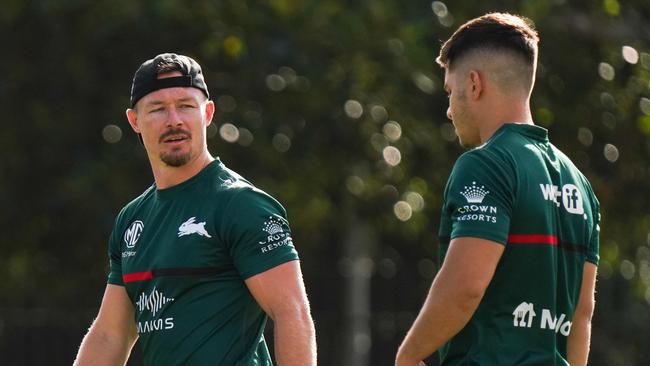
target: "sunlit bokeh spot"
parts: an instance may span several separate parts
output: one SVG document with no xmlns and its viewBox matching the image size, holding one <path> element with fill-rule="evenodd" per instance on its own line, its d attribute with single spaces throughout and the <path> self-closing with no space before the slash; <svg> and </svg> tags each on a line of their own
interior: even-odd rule
<svg viewBox="0 0 650 366">
<path fill-rule="evenodd" d="M 346 182 L 346 186 L 349 192 L 357 196 L 362 194 L 365 188 L 365 184 L 363 180 L 359 177 L 354 175 L 352 176 L 347 177 Z"/>
<path fill-rule="evenodd" d="M 593 142 L 593 134 L 590 129 L 584 127 L 580 127 L 578 131 L 578 139 L 581 144 L 585 146 L 591 146 Z"/>
<path fill-rule="evenodd" d="M 224 49 L 229 56 L 236 58 L 242 53 L 243 49 L 243 43 L 241 39 L 236 36 L 232 35 L 224 38 L 223 45 Z"/>
<path fill-rule="evenodd" d="M 631 64 L 636 64 L 639 60 L 639 55 L 637 51 L 637 50 L 630 46 L 623 46 L 622 49 L 622 55 L 625 61 Z"/>
<path fill-rule="evenodd" d="M 304 93 L 305 92 L 309 91 L 311 87 L 311 83 L 309 79 L 306 77 L 302 76 L 298 76 L 296 80 L 293 84 L 293 88 L 294 87 L 296 91 Z"/>
<path fill-rule="evenodd" d="M 448 12 L 447 6 L 442 2 L 440 1 L 433 1 L 431 5 L 433 11 L 435 15 L 439 17 L 443 17 L 447 16 Z"/>
<path fill-rule="evenodd" d="M 284 80 L 287 84 L 290 84 L 296 81 L 297 77 L 297 75 L 295 71 L 290 67 L 286 66 L 283 66 L 279 68 L 278 72 L 279 74 Z"/>
<path fill-rule="evenodd" d="M 387 41 L 389 51 L 398 56 L 402 55 L 404 51 L 404 45 L 402 41 L 400 39 L 396 38 L 392 38 Z"/>
<path fill-rule="evenodd" d="M 453 25 L 454 21 L 454 19 L 452 15 L 448 12 L 445 16 L 441 17 L 438 17 L 438 20 L 441 25 L 445 27 L 450 27 Z"/>
<path fill-rule="evenodd" d="M 239 130 L 237 127 L 230 123 L 225 123 L 219 128 L 219 133 L 222 139 L 228 142 L 233 143 L 237 141 L 240 135 Z"/>
<path fill-rule="evenodd" d="M 376 151 L 381 152 L 388 146 L 388 141 L 386 137 L 382 134 L 377 133 L 373 133 L 373 134 L 370 139 L 371 144 Z"/>
<path fill-rule="evenodd" d="M 272 139 L 272 144 L 275 149 L 280 152 L 285 152 L 289 150 L 291 146 L 291 142 L 290 138 L 286 135 L 282 133 L 276 133 Z"/>
<path fill-rule="evenodd" d="M 383 150 L 382 154 L 384 159 L 389 165 L 394 166 L 398 165 L 401 161 L 401 152 L 396 147 L 392 146 L 388 146 L 383 149 Z"/>
<path fill-rule="evenodd" d="M 112 124 L 109 124 L 104 127 L 102 131 L 102 136 L 105 141 L 112 144 L 120 141 L 122 137 L 122 131 L 120 127 L 116 125 Z"/>
<path fill-rule="evenodd" d="M 217 96 L 216 101 L 217 106 L 221 111 L 226 112 L 231 112 L 235 110 L 237 106 L 237 104 L 235 98 L 229 95 L 222 95 L 218 97 Z"/>
<path fill-rule="evenodd" d="M 361 117 L 363 113 L 363 106 L 358 101 L 354 100 L 349 100 L 345 102 L 344 106 L 344 110 L 347 116 L 354 119 L 357 119 Z"/>
<path fill-rule="evenodd" d="M 253 142 L 254 138 L 254 137 L 251 131 L 245 128 L 241 127 L 239 129 L 239 137 L 237 141 L 240 145 L 244 146 L 248 146 Z"/>
<path fill-rule="evenodd" d="M 636 270 L 634 263 L 628 260 L 622 260 L 620 264 L 620 272 L 623 278 L 627 279 L 625 280 L 630 280 L 634 277 Z"/>
<path fill-rule="evenodd" d="M 650 116 L 650 99 L 643 97 L 641 97 L 639 103 L 639 107 L 643 114 Z"/>
<path fill-rule="evenodd" d="M 266 84 L 269 89 L 276 92 L 282 91 L 286 86 L 286 82 L 284 78 L 280 75 L 276 74 L 271 74 L 266 77 Z"/>
<path fill-rule="evenodd" d="M 616 0 L 604 0 L 603 3 L 603 7 L 606 13 L 607 13 L 612 16 L 618 16 L 620 13 L 620 5 L 618 1 Z"/>
<path fill-rule="evenodd" d="M 215 137 L 219 132 L 219 128 L 216 123 L 210 123 L 212 124 L 208 125 L 206 134 L 208 139 L 211 139 Z"/>
<path fill-rule="evenodd" d="M 612 81 L 615 77 L 615 70 L 613 66 L 607 63 L 603 62 L 601 62 L 598 68 L 598 72 L 601 78 L 608 81 Z"/>
<path fill-rule="evenodd" d="M 418 212 L 422 210 L 424 207 L 424 201 L 423 197 L 419 193 L 411 191 L 406 193 L 404 197 L 406 202 L 410 205 L 414 212 Z"/>
<path fill-rule="evenodd" d="M 393 211 L 396 217 L 401 221 L 408 221 L 412 216 L 412 211 L 413 213 L 411 206 L 405 201 L 398 201 L 393 207 Z"/>
<path fill-rule="evenodd" d="M 384 122 L 388 117 L 388 113 L 385 107 L 384 107 L 380 105 L 373 105 L 370 109 L 370 114 L 374 121 L 379 122 Z"/>
<path fill-rule="evenodd" d="M 386 138 L 392 142 L 399 140 L 402 134 L 402 130 L 401 127 L 398 122 L 394 121 L 389 121 L 383 126 L 382 131 Z"/>
<path fill-rule="evenodd" d="M 455 128 L 452 123 L 443 123 L 440 127 L 440 132 L 443 139 L 449 142 L 451 142 L 455 141 L 457 136 L 455 130 Z"/>
<path fill-rule="evenodd" d="M 378 271 L 381 276 L 388 279 L 393 278 L 395 275 L 397 270 L 395 262 L 392 259 L 388 258 L 384 258 L 379 261 L 378 266 Z"/>
<path fill-rule="evenodd" d="M 650 54 L 644 52 L 640 54 L 640 59 L 642 67 L 648 70 L 650 70 Z"/>
<path fill-rule="evenodd" d="M 617 161 L 619 157 L 619 151 L 617 147 L 615 145 L 611 144 L 606 144 L 603 152 L 605 157 L 608 161 L 613 163 Z"/>
<path fill-rule="evenodd" d="M 613 274 L 613 269 L 609 261 L 605 260 L 601 260 L 598 265 L 598 276 L 604 279 L 610 279 Z"/>
<path fill-rule="evenodd" d="M 420 72 L 416 72 L 412 74 L 412 79 L 414 83 L 417 87 L 419 89 L 423 92 L 429 94 L 433 94 L 435 87 L 433 80 L 424 74 Z"/>
<path fill-rule="evenodd" d="M 615 109 L 617 104 L 615 99 L 613 95 L 609 93 L 603 91 L 600 95 L 600 100 L 603 106 L 604 106 L 609 109 Z"/>
<path fill-rule="evenodd" d="M 436 264 L 431 259 L 425 258 L 420 260 L 419 260 L 417 265 L 418 271 L 418 272 L 422 278 L 427 279 L 431 279 L 434 277 L 436 270 Z"/>
</svg>

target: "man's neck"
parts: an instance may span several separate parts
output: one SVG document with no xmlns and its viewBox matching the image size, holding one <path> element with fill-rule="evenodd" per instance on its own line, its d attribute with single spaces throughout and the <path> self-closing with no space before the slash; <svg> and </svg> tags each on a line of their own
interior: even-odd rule
<svg viewBox="0 0 650 366">
<path fill-rule="evenodd" d="M 528 102 L 524 103 L 508 103 L 494 109 L 494 113 L 486 119 L 486 121 L 481 123 L 479 132 L 481 143 L 482 144 L 489 140 L 498 129 L 505 124 L 510 123 L 517 123 L 534 125 L 532 116 Z"/>
<path fill-rule="evenodd" d="M 150 161 L 157 189 L 166 189 L 182 183 L 198 174 L 201 171 L 215 159 L 206 150 L 202 154 L 186 164 L 180 167 L 172 167 L 160 162 L 156 164 Z"/>
</svg>

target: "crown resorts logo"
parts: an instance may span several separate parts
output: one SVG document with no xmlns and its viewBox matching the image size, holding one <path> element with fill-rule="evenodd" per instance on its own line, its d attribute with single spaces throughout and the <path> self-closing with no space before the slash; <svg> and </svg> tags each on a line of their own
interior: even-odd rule
<svg viewBox="0 0 650 366">
<path fill-rule="evenodd" d="M 280 220 L 270 216 L 268 221 L 265 222 L 262 230 L 266 232 L 270 235 L 275 235 L 284 233 L 284 231 L 282 227 L 282 223 Z"/>
<path fill-rule="evenodd" d="M 476 203 L 481 204 L 486 195 L 490 193 L 489 191 L 485 190 L 484 186 L 477 187 L 476 182 L 472 182 L 472 186 L 468 187 L 469 186 L 464 186 L 464 190 L 459 193 L 464 196 L 468 203 Z"/>
<path fill-rule="evenodd" d="M 285 224 L 288 228 L 288 224 L 280 217 L 269 216 L 268 220 L 263 223 L 262 231 L 267 233 L 266 240 L 258 242 L 262 246 L 260 249 L 263 254 L 283 246 L 292 245 L 292 239 L 289 232 L 284 229 Z"/>
</svg>

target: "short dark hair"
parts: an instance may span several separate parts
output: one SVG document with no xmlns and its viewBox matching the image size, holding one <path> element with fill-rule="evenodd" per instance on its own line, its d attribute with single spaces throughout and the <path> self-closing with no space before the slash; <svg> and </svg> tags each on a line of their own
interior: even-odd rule
<svg viewBox="0 0 650 366">
<path fill-rule="evenodd" d="M 443 45 L 436 62 L 444 68 L 450 69 L 454 64 L 470 51 L 478 49 L 493 50 L 509 50 L 521 56 L 529 65 L 534 66 L 536 62 L 539 38 L 530 19 L 520 16 L 507 13 L 489 13 L 469 21 L 459 27 Z"/>
</svg>

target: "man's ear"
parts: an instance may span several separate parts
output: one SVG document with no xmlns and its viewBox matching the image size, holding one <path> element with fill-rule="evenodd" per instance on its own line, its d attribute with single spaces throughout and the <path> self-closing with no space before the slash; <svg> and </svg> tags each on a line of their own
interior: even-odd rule
<svg viewBox="0 0 650 366">
<path fill-rule="evenodd" d="M 470 97 L 474 100 L 476 100 L 480 98 L 482 94 L 483 87 L 484 87 L 483 83 L 483 79 L 481 75 L 478 70 L 469 70 L 469 82 L 470 84 L 468 89 Z"/>
<path fill-rule="evenodd" d="M 136 133 L 140 133 L 140 130 L 138 125 L 137 116 L 137 111 L 134 109 L 130 108 L 126 110 L 126 114 L 128 121 L 132 128 Z"/>
<path fill-rule="evenodd" d="M 206 127 L 210 125 L 214 116 L 215 110 L 215 105 L 213 101 L 209 99 L 206 103 L 205 108 L 205 112 Z"/>
</svg>

